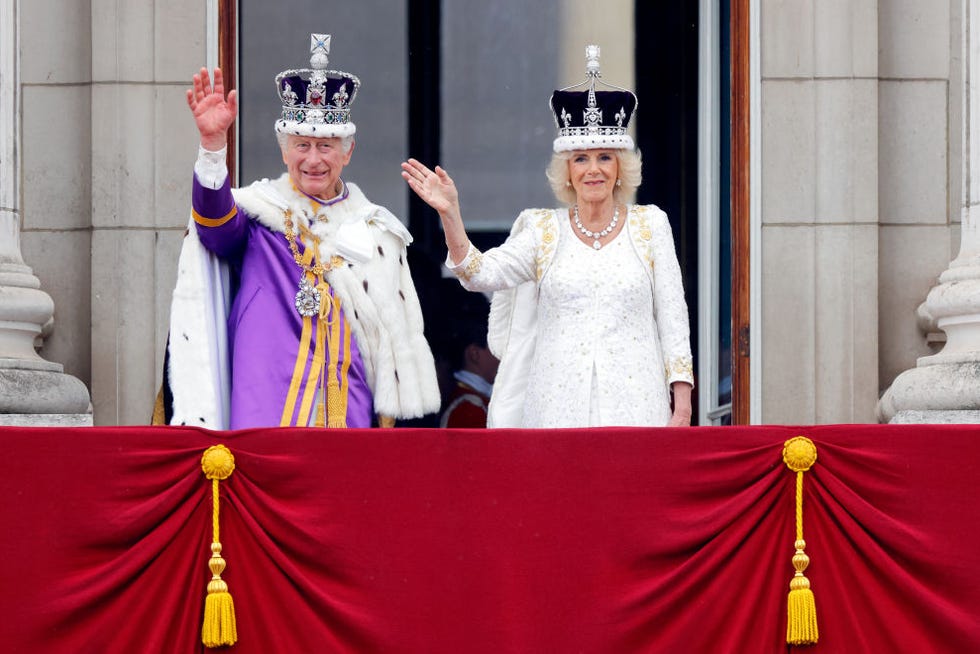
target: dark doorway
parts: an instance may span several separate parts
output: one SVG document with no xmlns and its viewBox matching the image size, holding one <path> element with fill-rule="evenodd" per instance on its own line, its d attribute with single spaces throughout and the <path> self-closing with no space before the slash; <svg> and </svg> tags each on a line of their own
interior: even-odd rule
<svg viewBox="0 0 980 654">
<path fill-rule="evenodd" d="M 698 2 L 656 3 L 638 2 L 635 7 L 636 27 L 636 91 L 639 101 L 636 139 L 643 156 L 643 183 L 637 196 L 640 204 L 655 204 L 666 212 L 670 221 L 683 277 L 691 322 L 691 343 L 694 360 L 698 361 L 698 152 L 698 41 L 699 37 Z M 695 398 L 695 421 L 697 417 L 697 402 Z M 695 393 L 700 392 L 700 385 L 696 385 Z"/>
</svg>

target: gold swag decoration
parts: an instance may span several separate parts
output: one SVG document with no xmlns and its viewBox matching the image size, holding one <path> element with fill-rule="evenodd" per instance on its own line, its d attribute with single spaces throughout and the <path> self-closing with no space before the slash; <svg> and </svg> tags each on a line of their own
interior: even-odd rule
<svg viewBox="0 0 980 654">
<path fill-rule="evenodd" d="M 220 576 L 227 564 L 221 556 L 222 548 L 219 537 L 219 482 L 229 477 L 235 469 L 234 456 L 222 443 L 208 448 L 203 454 L 201 462 L 204 475 L 212 481 L 212 518 L 213 540 L 211 546 L 212 554 L 208 564 L 213 576 L 207 587 L 207 592 L 202 630 L 202 643 L 209 648 L 232 645 L 237 641 L 237 630 L 233 600 L 226 583 Z"/>
<path fill-rule="evenodd" d="M 810 582 L 803 574 L 809 564 L 809 557 L 804 552 L 806 544 L 803 538 L 803 484 L 804 472 L 808 470 L 815 464 L 817 457 L 816 447 L 811 440 L 800 435 L 785 441 L 782 456 L 787 467 L 796 474 L 795 510 L 796 528 L 795 553 L 791 561 L 796 571 L 790 585 L 788 604 L 787 643 L 791 645 L 806 645 L 818 643 L 818 632 L 814 595 L 810 588 Z"/>
</svg>

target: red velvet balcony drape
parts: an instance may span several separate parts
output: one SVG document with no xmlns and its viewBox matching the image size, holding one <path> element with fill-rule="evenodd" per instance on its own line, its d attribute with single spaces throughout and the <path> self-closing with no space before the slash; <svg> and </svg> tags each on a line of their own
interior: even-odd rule
<svg viewBox="0 0 980 654">
<path fill-rule="evenodd" d="M 800 652 L 980 652 L 980 570 L 975 564 L 979 532 L 980 426 L 849 426 L 532 431 L 372 430 L 327 431 L 278 429 L 217 433 L 187 428 L 1 429 L 0 651 L 7 653 L 204 653 L 200 640 L 211 532 L 211 488 L 200 469 L 200 456 L 208 446 L 223 442 L 236 457 L 236 471 L 221 486 L 221 537 L 241 640 L 229 652 L 467 653 Z M 794 476 L 781 462 L 782 443 L 797 434 L 814 440 L 820 457 L 804 483 L 804 532 L 811 561 L 807 574 L 816 597 L 821 642 L 809 649 L 785 646 L 786 602 L 794 548 Z"/>
</svg>

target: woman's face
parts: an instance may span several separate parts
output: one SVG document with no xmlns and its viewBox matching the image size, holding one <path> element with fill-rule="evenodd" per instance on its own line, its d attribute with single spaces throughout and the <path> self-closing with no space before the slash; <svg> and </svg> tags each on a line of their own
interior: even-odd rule
<svg viewBox="0 0 980 654">
<path fill-rule="evenodd" d="M 568 163 L 570 181 L 577 197 L 577 202 L 582 203 L 586 202 L 591 203 L 602 202 L 611 198 L 618 178 L 619 161 L 614 150 L 591 149 L 573 151 Z"/>
</svg>

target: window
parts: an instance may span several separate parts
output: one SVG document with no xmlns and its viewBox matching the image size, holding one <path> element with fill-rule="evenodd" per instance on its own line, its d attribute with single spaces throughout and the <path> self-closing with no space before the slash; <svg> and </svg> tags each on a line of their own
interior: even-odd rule
<svg viewBox="0 0 980 654">
<path fill-rule="evenodd" d="M 749 48 L 750 0 L 701 0 L 697 3 L 636 3 L 631 0 L 610 0 L 597 16 L 595 4 L 548 0 L 530 5 L 513 0 L 490 3 L 450 3 L 437 0 L 338 2 L 287 0 L 272 7 L 261 0 L 207 0 L 213 45 L 208 65 L 220 60 L 241 92 L 238 141 L 232 143 L 229 166 L 242 182 L 280 174 L 283 169 L 272 126 L 280 110 L 273 80 L 281 69 L 307 66 L 310 31 L 332 33 L 331 66 L 358 75 L 363 83 L 352 113 L 358 130 L 356 150 L 347 177 L 359 184 L 368 196 L 409 223 L 419 251 L 438 258 L 444 255 L 441 230 L 431 211 L 412 198 L 398 176 L 398 164 L 407 154 L 449 168 L 460 187 L 468 226 L 480 248 L 500 243 L 521 208 L 554 205 L 544 174 L 554 130 L 548 103 L 551 90 L 583 80 L 583 45 L 595 41 L 603 47 L 603 71 L 610 81 L 636 89 L 640 102 L 635 121 L 635 138 L 644 155 L 644 182 L 638 200 L 659 204 L 670 217 L 688 295 L 697 381 L 697 415 L 701 424 L 748 424 L 750 418 L 749 341 L 749 108 Z"/>
<path fill-rule="evenodd" d="M 332 34 L 329 67 L 351 73 L 360 78 L 361 86 L 351 110 L 352 121 L 357 125 L 355 152 L 344 177 L 357 184 L 371 201 L 386 207 L 403 220 L 407 220 L 407 197 L 398 167 L 407 152 L 408 118 L 408 79 L 406 5 L 383 0 L 361 0 L 354 3 L 317 0 L 284 0 L 275 4 L 259 0 L 240 0 L 238 6 L 240 20 L 238 32 L 239 144 L 239 181 L 244 184 L 265 177 L 277 177 L 285 171 L 273 126 L 281 110 L 274 79 L 281 70 L 309 67 L 310 32 Z"/>
</svg>

